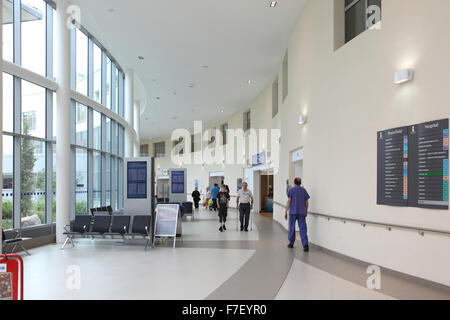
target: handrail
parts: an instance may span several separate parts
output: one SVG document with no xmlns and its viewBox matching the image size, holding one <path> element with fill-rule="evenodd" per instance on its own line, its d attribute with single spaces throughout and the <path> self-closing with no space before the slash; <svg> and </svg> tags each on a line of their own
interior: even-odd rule
<svg viewBox="0 0 450 320">
<path fill-rule="evenodd" d="M 334 219 L 335 220 L 339 220 L 346 223 L 347 221 L 360 224 L 364 227 L 367 225 L 370 225 L 386 227 L 390 232 L 392 228 L 401 229 L 412 231 L 417 231 L 422 237 L 426 233 L 432 233 L 445 235 L 450 237 L 450 231 L 441 230 L 426 228 L 422 228 L 418 227 L 401 225 L 388 223 L 378 222 L 366 220 L 361 220 L 353 218 L 335 216 L 317 213 L 310 212 L 310 214 L 316 217 L 322 217 L 328 220 Z M 286 206 L 278 202 L 274 202 L 274 204 L 286 209 Z"/>
</svg>

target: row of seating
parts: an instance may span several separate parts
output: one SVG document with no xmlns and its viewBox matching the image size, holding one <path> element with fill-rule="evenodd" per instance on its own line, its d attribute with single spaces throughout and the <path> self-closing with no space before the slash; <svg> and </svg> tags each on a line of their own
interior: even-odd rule
<svg viewBox="0 0 450 320">
<path fill-rule="evenodd" d="M 111 215 L 113 214 L 113 210 L 111 206 L 107 206 L 105 207 L 91 208 L 90 211 L 92 216 L 94 216 L 96 214 L 107 214 Z"/>
<path fill-rule="evenodd" d="M 151 215 L 137 215 L 133 217 L 133 222 L 131 230 L 130 229 L 130 225 L 132 217 L 127 215 L 93 215 L 77 215 L 71 229 L 67 224 L 65 227 L 66 232 L 62 233 L 67 237 L 61 249 L 65 248 L 66 245 L 69 240 L 74 248 L 73 238 L 90 238 L 94 239 L 98 237 L 105 238 L 110 237 L 111 239 L 118 237 L 131 239 L 142 238 L 146 241 L 145 251 L 146 251 L 151 240 L 150 230 L 151 226 Z"/>
<path fill-rule="evenodd" d="M 10 239 L 7 239 L 6 235 L 3 229 L 2 230 L 2 243 L 3 249 L 6 253 L 8 245 L 13 247 L 10 253 L 14 253 L 17 246 L 18 246 L 29 256 L 31 255 L 30 254 L 22 244 L 24 240 L 21 236 L 21 234 L 20 230 L 14 230 L 15 234 L 16 233 L 14 237 Z"/>
</svg>

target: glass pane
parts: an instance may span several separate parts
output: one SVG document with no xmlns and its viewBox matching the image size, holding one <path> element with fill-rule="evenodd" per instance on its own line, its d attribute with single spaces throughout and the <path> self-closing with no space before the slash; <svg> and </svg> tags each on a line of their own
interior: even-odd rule
<svg viewBox="0 0 450 320">
<path fill-rule="evenodd" d="M 21 199 L 20 203 L 21 211 L 21 226 L 24 227 L 45 224 L 45 190 L 46 182 L 45 149 L 45 142 L 42 142 L 26 138 L 22 138 L 21 151 L 21 171 L 20 175 L 21 179 Z"/>
<path fill-rule="evenodd" d="M 52 215 L 52 222 L 55 223 L 56 221 L 56 144 L 53 144 L 53 182 L 52 180 L 53 196 Z"/>
<path fill-rule="evenodd" d="M 111 152 L 111 129 L 112 125 L 111 124 L 111 118 L 110 120 L 107 116 L 106 121 L 106 152 Z"/>
<path fill-rule="evenodd" d="M 119 180 L 118 184 L 119 188 L 118 199 L 118 208 L 119 210 L 123 209 L 123 196 L 124 198 L 123 189 L 123 174 L 124 176 L 123 169 L 123 160 L 121 159 L 119 159 L 119 170 L 118 174 Z"/>
<path fill-rule="evenodd" d="M 3 73 L 3 131 L 9 132 L 13 132 L 13 91 L 14 93 L 13 86 L 13 76 L 9 75 L 10 74 Z"/>
<path fill-rule="evenodd" d="M 106 201 L 105 205 L 111 205 L 111 157 L 110 155 L 106 155 L 106 197 Z"/>
<path fill-rule="evenodd" d="M 118 113 L 118 109 L 119 95 L 118 96 L 119 90 L 119 83 L 118 79 L 119 75 L 119 72 L 116 66 L 114 65 L 113 69 L 114 71 L 113 77 L 114 85 L 114 100 L 113 111 L 116 113 Z"/>
<path fill-rule="evenodd" d="M 56 98 L 56 94 L 53 94 L 53 114 L 53 140 L 56 141 L 57 125 L 57 106 L 56 102 L 57 102 Z"/>
<path fill-rule="evenodd" d="M 112 66 L 111 61 L 107 56 L 106 59 L 106 83 L 105 87 L 106 93 L 106 107 L 109 109 L 111 109 L 111 69 Z"/>
<path fill-rule="evenodd" d="M 99 103 L 101 103 L 102 92 L 101 92 L 102 70 L 102 52 L 100 48 L 95 44 L 94 43 L 93 58 L 93 79 L 94 91 L 93 99 Z"/>
<path fill-rule="evenodd" d="M 93 148 L 99 150 L 101 150 L 101 140 L 102 136 L 101 127 L 101 114 L 98 112 L 94 110 L 93 113 Z"/>
<path fill-rule="evenodd" d="M 100 152 L 93 152 L 93 207 L 96 208 L 101 206 L 102 186 L 101 176 L 102 174 L 101 168 L 102 156 Z"/>
<path fill-rule="evenodd" d="M 41 138 L 45 138 L 46 122 L 46 90 L 43 88 L 26 81 L 22 80 L 22 128 L 22 134 Z"/>
<path fill-rule="evenodd" d="M 113 157 L 112 158 L 112 185 L 111 189 L 113 190 L 113 201 L 111 205 L 115 211 L 118 207 L 118 163 L 117 158 Z"/>
<path fill-rule="evenodd" d="M 76 137 L 75 144 L 80 146 L 84 146 L 87 147 L 88 145 L 88 134 L 87 111 L 88 111 L 87 107 L 79 103 L 76 103 L 76 111 L 75 113 L 76 117 L 75 121 L 76 129 Z"/>
<path fill-rule="evenodd" d="M 88 81 L 88 39 L 86 35 L 78 29 L 76 29 L 76 91 L 82 94 L 87 95 Z"/>
<path fill-rule="evenodd" d="M 76 203 L 75 214 L 77 215 L 84 214 L 88 214 L 87 202 L 88 192 L 88 183 L 87 160 L 87 151 L 82 149 L 76 149 Z"/>
<path fill-rule="evenodd" d="M 366 25 L 365 1 L 360 1 L 353 6 L 345 13 L 345 24 L 346 42 L 348 42 L 364 31 L 365 31 Z"/>
<path fill-rule="evenodd" d="M 22 0 L 21 21 L 21 29 L 22 37 L 21 41 L 22 49 L 22 66 L 28 69 L 45 76 L 46 74 L 46 3 L 42 0 Z"/>
<path fill-rule="evenodd" d="M 13 228 L 13 165 L 14 161 L 13 154 L 13 137 L 3 135 L 3 143 L 2 174 L 2 182 L 3 186 L 2 193 L 2 217 L 3 229 L 7 230 Z"/>
<path fill-rule="evenodd" d="M 116 122 L 112 121 L 112 151 L 110 151 L 114 154 L 117 154 L 118 150 L 118 126 Z"/>
<path fill-rule="evenodd" d="M 13 33 L 13 6 L 10 0 L 3 0 L 3 42 L 2 40 L 3 48 L 3 59 L 10 62 L 13 62 L 13 38 L 14 40 Z"/>
<path fill-rule="evenodd" d="M 122 117 L 124 117 L 124 82 L 123 73 L 121 72 L 119 72 L 119 115 Z"/>
</svg>

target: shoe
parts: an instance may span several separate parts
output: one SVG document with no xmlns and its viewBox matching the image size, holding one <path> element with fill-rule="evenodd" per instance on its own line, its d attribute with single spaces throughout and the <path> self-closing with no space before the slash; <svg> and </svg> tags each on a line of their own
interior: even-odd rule
<svg viewBox="0 0 450 320">
<path fill-rule="evenodd" d="M 223 232 L 223 228 L 221 226 L 219 229 L 220 232 Z"/>
<path fill-rule="evenodd" d="M 240 231 L 244 231 L 244 228 L 242 227 L 241 226 Z"/>
<path fill-rule="evenodd" d="M 226 231 L 227 230 L 225 225 L 223 225 L 223 230 Z"/>
<path fill-rule="evenodd" d="M 248 232 L 248 229 L 245 229 L 245 232 Z"/>
<path fill-rule="evenodd" d="M 305 252 L 309 252 L 309 247 L 307 244 L 305 247 L 304 245 L 303 251 Z"/>
<path fill-rule="evenodd" d="M 291 249 L 295 248 L 294 247 L 294 245 L 292 244 L 288 244 L 287 247 Z"/>
</svg>

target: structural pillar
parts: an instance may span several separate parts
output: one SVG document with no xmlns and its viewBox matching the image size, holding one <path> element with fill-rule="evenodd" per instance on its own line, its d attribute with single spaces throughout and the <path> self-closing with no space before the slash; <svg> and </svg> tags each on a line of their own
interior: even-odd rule
<svg viewBox="0 0 450 320">
<path fill-rule="evenodd" d="M 134 126 L 134 102 L 133 104 L 134 98 L 134 70 L 128 69 L 125 73 L 125 120 L 128 122 L 129 126 L 125 132 L 125 157 L 127 158 L 135 156 L 134 151 L 134 143 L 135 137 L 133 132 Z"/>
<path fill-rule="evenodd" d="M 64 226 L 70 224 L 71 192 L 71 167 L 70 163 L 71 159 L 71 148 L 70 143 L 71 131 L 71 124 L 70 120 L 71 116 L 71 100 L 70 96 L 71 80 L 71 58 L 70 54 L 71 42 L 71 32 L 70 25 L 68 25 L 69 17 L 67 10 L 70 4 L 68 0 L 56 0 L 57 6 L 55 23 L 56 25 L 56 35 L 55 40 L 56 49 L 55 62 L 56 70 L 56 78 L 58 85 L 56 93 L 56 156 L 56 239 L 57 243 L 62 243 L 66 239 L 63 235 L 64 230 Z"/>
<path fill-rule="evenodd" d="M 134 155 L 138 157 L 139 155 L 140 157 L 140 142 L 139 144 L 140 138 L 140 112 L 141 108 L 140 101 L 135 101 L 133 105 L 134 109 L 134 129 L 136 133 L 137 136 L 135 141 L 134 142 Z"/>
</svg>

